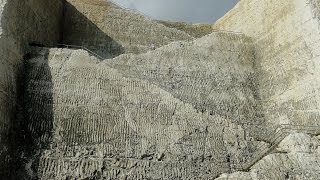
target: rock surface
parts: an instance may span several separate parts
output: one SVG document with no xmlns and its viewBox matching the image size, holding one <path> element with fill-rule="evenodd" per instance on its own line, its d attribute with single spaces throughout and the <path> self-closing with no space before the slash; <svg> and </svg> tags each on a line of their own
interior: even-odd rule
<svg viewBox="0 0 320 180">
<path fill-rule="evenodd" d="M 241 32 L 253 38 L 255 46 L 255 66 L 259 94 L 266 120 L 278 124 L 291 124 L 319 126 L 320 121 L 319 110 L 319 67 L 320 53 L 319 4 L 318 0 L 252 0 L 241 0 L 233 10 L 213 25 L 213 29 L 221 29 L 231 31 Z"/>
<path fill-rule="evenodd" d="M 320 171 L 320 155 L 319 157 L 320 149 L 320 137 L 311 137 L 308 135 L 301 133 L 294 133 L 285 138 L 279 145 L 277 149 L 279 151 L 271 154 L 265 157 L 254 165 L 249 172 L 238 172 L 231 174 L 224 174 L 220 176 L 217 180 L 249 180 L 272 179 L 319 179 Z"/>
<path fill-rule="evenodd" d="M 60 38 L 60 24 L 62 16 L 62 10 L 63 8 L 61 0 L 52 0 L 48 1 L 38 0 L 27 1 L 15 0 L 1 0 L 0 3 L 0 85 L 0 175 L 1 179 L 9 179 L 8 175 L 15 173 L 19 162 L 14 161 L 15 152 L 24 140 L 19 140 L 23 134 L 21 131 L 21 125 L 18 119 L 21 111 L 21 107 L 23 103 L 23 97 L 21 97 L 21 90 L 20 85 L 23 81 L 24 69 L 23 64 L 24 66 L 23 57 L 30 51 L 29 44 L 30 43 L 45 45 L 50 46 L 58 42 Z"/>
<path fill-rule="evenodd" d="M 224 172 L 228 172 L 243 159 L 238 155 L 245 152 L 250 154 L 259 143 L 249 136 L 242 127 L 216 113 L 212 114 L 198 111 L 192 105 L 173 96 L 171 91 L 167 91 L 153 82 L 134 77 L 125 76 L 126 72 L 110 67 L 107 60 L 100 62 L 85 51 L 62 49 L 40 49 L 36 57 L 28 60 L 26 80 L 27 81 L 25 97 L 28 97 L 25 111 L 33 139 L 39 146 L 40 164 L 36 171 L 42 179 L 88 178 L 98 176 L 102 178 L 113 179 L 125 178 L 130 179 L 164 179 L 213 178 Z M 170 49 L 177 44 L 173 44 L 165 47 Z M 152 52 L 156 54 L 163 49 Z M 47 143 L 47 148 L 41 149 Z M 186 92 L 181 95 L 190 94 Z M 250 53 L 243 53 L 250 56 Z M 38 119 L 43 119 L 39 123 Z"/>
<path fill-rule="evenodd" d="M 0 54 L 0 175 L 2 179 L 216 179 L 317 179 L 319 175 L 319 137 L 320 131 L 319 122 L 319 29 L 319 0 L 241 0 L 236 7 L 211 27 L 201 26 L 154 21 L 136 12 L 122 9 L 108 1 L 97 0 L 37 1 L 2 0 L 0 4 L 1 25 Z"/>
<path fill-rule="evenodd" d="M 185 32 L 196 38 L 199 38 L 209 34 L 212 32 L 212 26 L 209 24 L 204 24 L 200 23 L 196 24 L 191 24 L 183 22 L 179 22 L 161 21 L 159 20 L 158 22 L 168 27 L 174 28 Z"/>
<path fill-rule="evenodd" d="M 75 45 L 83 45 L 105 58 L 111 58 L 124 53 L 134 53 L 138 54 L 167 44 L 173 41 L 186 40 L 191 40 L 193 37 L 182 31 L 172 28 L 167 27 L 151 19 L 131 10 L 125 10 L 121 8 L 109 1 L 101 0 L 67 0 L 64 16 L 63 43 Z"/>
</svg>

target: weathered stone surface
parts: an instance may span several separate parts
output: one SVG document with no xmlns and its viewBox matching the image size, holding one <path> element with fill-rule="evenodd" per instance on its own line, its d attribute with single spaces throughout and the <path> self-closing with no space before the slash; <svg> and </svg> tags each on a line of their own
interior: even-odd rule
<svg viewBox="0 0 320 180">
<path fill-rule="evenodd" d="M 33 139 L 39 144 L 39 149 L 49 142 L 49 146 L 41 152 L 40 165 L 36 171 L 42 179 L 85 178 L 99 176 L 109 179 L 118 179 L 122 178 L 133 179 L 164 179 L 213 178 L 224 172 L 228 172 L 244 160 L 238 154 L 251 153 L 259 143 L 249 136 L 242 127 L 216 113 L 212 114 L 198 111 L 190 104 L 174 97 L 171 93 L 151 82 L 137 78 L 124 76 L 125 72 L 110 67 L 107 62 L 100 62 L 83 51 L 79 50 L 55 49 L 40 49 L 41 56 L 28 60 L 28 69 L 26 90 L 27 104 L 26 113 Z M 173 44 L 166 47 L 170 49 L 177 44 Z M 43 112 L 53 112 L 52 114 L 48 113 L 43 117 Z M 157 54 L 160 49 L 151 53 Z M 247 62 L 239 62 L 246 66 Z M 250 58 L 250 53 L 243 53 L 248 55 Z M 41 122 L 36 120 L 42 118 Z"/>
<path fill-rule="evenodd" d="M 260 113 L 260 105 L 256 98 L 256 88 L 253 65 L 254 63 L 254 48 L 251 39 L 244 35 L 240 35 L 229 33 L 213 33 L 195 41 L 187 42 L 176 42 L 158 49 L 138 56 L 130 54 L 120 56 L 110 60 L 106 60 L 105 63 L 121 71 L 124 76 L 137 78 L 145 80 L 157 85 L 169 92 L 175 97 L 183 101 L 192 105 L 197 111 L 213 115 L 217 114 L 239 125 L 244 125 L 255 124 L 261 127 L 256 126 L 251 130 L 260 131 L 254 135 L 265 135 L 261 129 L 266 127 L 265 121 Z"/>
<path fill-rule="evenodd" d="M 319 179 L 320 171 L 320 160 L 319 156 L 320 150 L 320 141 L 319 137 L 311 137 L 308 135 L 301 133 L 298 133 L 290 135 L 281 142 L 277 148 L 280 152 L 273 153 L 265 157 L 257 163 L 251 168 L 250 172 L 237 172 L 229 175 L 225 174 L 221 175 L 217 180 L 249 180 L 272 179 Z"/>
<path fill-rule="evenodd" d="M 22 146 L 21 142 L 18 137 L 23 135 L 21 131 L 21 123 L 17 120 L 19 119 L 22 100 L 19 92 L 21 91 L 20 85 L 24 73 L 23 64 L 23 57 L 29 50 L 28 43 L 34 43 L 46 45 L 57 43 L 60 38 L 60 25 L 62 14 L 62 2 L 58 0 L 43 1 L 43 0 L 32 0 L 27 1 L 15 0 L 1 0 L 0 3 L 0 84 L 0 175 L 1 179 L 8 179 L 10 172 L 16 172 L 16 167 L 19 163 L 14 161 L 12 157 L 17 149 L 17 146 Z M 10 167 L 11 164 L 15 167 Z"/>
<path fill-rule="evenodd" d="M 242 32 L 253 38 L 255 45 L 255 52 L 256 56 L 255 63 L 257 82 L 259 85 L 258 89 L 267 121 L 274 123 L 285 124 L 319 125 L 319 71 L 320 45 L 319 14 L 319 1 L 315 0 L 283 0 L 279 1 L 275 0 L 242 0 L 228 14 L 213 25 L 213 29 L 220 29 L 232 31 Z"/>
<path fill-rule="evenodd" d="M 163 24 L 168 27 L 174 28 L 180 30 L 181 30 L 189 34 L 194 37 L 198 38 L 202 37 L 211 33 L 212 31 L 213 30 L 211 25 L 209 24 L 200 24 L 202 23 L 195 24 L 191 24 L 183 22 L 179 22 L 161 21 L 157 21 L 162 24 Z"/>
<path fill-rule="evenodd" d="M 0 76 L 0 176 L 5 179 L 215 179 L 316 179 L 319 175 L 319 137 L 320 131 L 318 114 L 319 98 L 319 21 L 320 13 L 318 0 L 259 0 L 243 0 L 223 18 L 213 25 L 214 32 L 209 35 L 209 27 L 161 22 L 167 26 L 131 11 L 124 10 L 107 1 L 67 0 L 64 5 L 61 1 L 9 0 L 1 3 Z M 52 47 L 60 43 L 72 44 L 86 47 L 94 52 Z M 94 57 L 95 53 L 107 59 L 103 60 Z M 32 47 L 27 45 L 45 46 L 49 47 Z M 217 33 L 217 28 L 226 31 Z"/>
<path fill-rule="evenodd" d="M 106 58 L 114 57 L 120 54 L 127 53 L 140 53 L 145 52 L 151 49 L 160 47 L 173 41 L 184 40 L 190 40 L 194 38 L 186 33 L 173 28 L 167 27 L 136 12 L 122 9 L 109 1 L 103 0 L 67 0 L 65 14 L 63 44 L 83 45 L 100 55 Z"/>
</svg>

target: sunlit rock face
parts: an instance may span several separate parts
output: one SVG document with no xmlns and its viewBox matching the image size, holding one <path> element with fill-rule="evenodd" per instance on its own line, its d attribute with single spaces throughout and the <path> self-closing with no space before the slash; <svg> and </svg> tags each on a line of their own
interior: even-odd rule
<svg viewBox="0 0 320 180">
<path fill-rule="evenodd" d="M 238 5 L 225 16 L 212 26 L 214 28 L 235 31 L 240 31 L 253 38 L 255 45 L 255 56 L 256 54 L 255 66 L 259 87 L 259 95 L 262 101 L 263 107 L 267 121 L 274 123 L 285 124 L 283 123 L 305 125 L 319 125 L 319 69 L 320 50 L 319 41 L 319 1 L 313 0 L 255 1 L 241 0 Z"/>
<path fill-rule="evenodd" d="M 155 21 L 134 12 L 122 9 L 108 1 L 97 0 L 39 1 L 14 1 L 1 1 L 0 84 L 0 159 L 0 173 L 6 179 L 221 179 L 317 179 L 319 170 L 319 136 L 318 101 L 319 19 L 319 2 L 314 0 L 255 1 L 243 0 L 231 11 L 212 26 Z"/>
</svg>

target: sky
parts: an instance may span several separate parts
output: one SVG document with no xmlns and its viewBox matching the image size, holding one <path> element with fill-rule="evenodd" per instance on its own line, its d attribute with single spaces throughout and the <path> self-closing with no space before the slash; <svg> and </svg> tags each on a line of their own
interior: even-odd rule
<svg viewBox="0 0 320 180">
<path fill-rule="evenodd" d="M 233 7 L 240 0 L 111 0 L 115 3 L 127 8 L 131 9 L 135 9 L 155 19 L 164 20 L 177 21 L 181 21 L 193 23 L 212 23 L 221 17 Z"/>
</svg>

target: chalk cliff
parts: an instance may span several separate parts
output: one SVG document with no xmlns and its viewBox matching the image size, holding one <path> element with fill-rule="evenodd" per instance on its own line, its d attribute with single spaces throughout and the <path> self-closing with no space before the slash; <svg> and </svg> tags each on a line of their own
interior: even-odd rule
<svg viewBox="0 0 320 180">
<path fill-rule="evenodd" d="M 319 22 L 320 2 L 316 0 L 242 0 L 228 13 L 213 25 L 191 25 L 182 23 L 160 22 L 133 11 L 124 9 L 109 1 L 99 0 L 53 0 L 49 1 L 31 0 L 26 1 L 2 0 L 1 5 L 0 76 L 0 176 L 4 179 L 220 179 L 318 179 L 320 170 L 319 147 L 320 122 L 319 117 L 319 45 L 320 35 Z"/>
<path fill-rule="evenodd" d="M 241 0 L 235 8 L 213 25 L 214 29 L 237 31 L 241 32 L 253 38 L 255 46 L 255 69 L 258 82 L 258 89 L 266 119 L 272 123 L 276 123 L 283 124 L 287 123 L 303 125 L 319 125 L 319 95 L 318 91 L 319 87 L 319 61 L 320 57 L 319 14 L 319 1 L 315 0 L 285 0 L 277 1 Z"/>
<path fill-rule="evenodd" d="M 182 31 L 172 28 L 167 27 L 157 22 L 134 11 L 122 9 L 109 1 L 97 0 L 68 0 L 65 6 L 63 34 L 63 44 L 83 45 L 93 51 L 105 58 L 109 58 L 117 56 L 124 53 L 134 53 L 138 54 L 150 50 L 151 46 L 157 48 L 167 44 L 173 41 L 182 40 L 191 40 L 193 37 Z"/>
<path fill-rule="evenodd" d="M 24 59 L 29 50 L 29 43 L 41 44 L 49 46 L 58 43 L 60 36 L 60 26 L 62 15 L 63 6 L 62 1 L 58 0 L 45 1 L 39 0 L 28 1 L 10 0 L 2 0 L 0 3 L 0 62 L 0 144 L 0 175 L 4 180 L 10 174 L 14 174 L 17 168 L 16 165 L 21 163 L 16 162 L 13 157 L 20 156 L 16 152 L 21 144 L 21 138 L 25 135 L 21 131 L 21 125 L 20 120 L 24 121 L 21 113 L 23 101 L 23 97 L 21 95 L 23 90 L 20 86 L 24 75 Z"/>
</svg>

